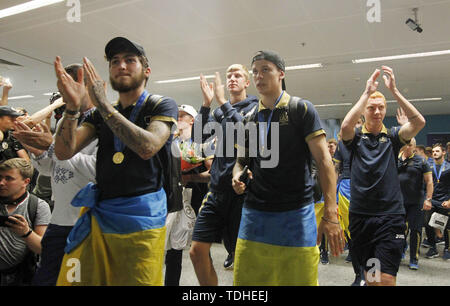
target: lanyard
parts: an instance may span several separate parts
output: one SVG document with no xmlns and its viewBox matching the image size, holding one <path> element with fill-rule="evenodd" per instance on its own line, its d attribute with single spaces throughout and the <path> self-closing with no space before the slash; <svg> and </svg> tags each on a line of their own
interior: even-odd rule
<svg viewBox="0 0 450 306">
<path fill-rule="evenodd" d="M 149 94 L 146 90 L 144 90 L 137 102 L 130 115 L 130 118 L 127 118 L 133 123 L 135 123 L 136 118 L 139 113 L 144 101 L 145 101 Z M 114 136 L 114 147 L 117 153 L 118 152 L 122 152 L 125 147 L 125 146 L 121 140 L 115 135 Z"/>
<path fill-rule="evenodd" d="M 272 117 L 277 105 L 281 99 L 284 93 L 284 91 L 282 91 L 281 95 L 278 97 L 275 103 L 275 107 L 271 112 L 267 120 L 267 127 L 265 132 L 264 130 L 264 126 L 260 124 L 258 124 L 259 132 L 260 143 L 262 148 L 264 149 L 265 143 L 265 139 L 267 139 L 271 123 Z M 263 115 L 260 111 L 258 114 L 258 123 L 263 122 L 265 121 Z"/>
<path fill-rule="evenodd" d="M 433 168 L 435 176 L 436 176 L 438 184 L 440 181 L 440 177 L 443 171 L 444 169 L 445 171 L 445 161 L 441 164 L 440 170 L 438 175 L 436 168 L 436 163 L 433 164 Z"/>
</svg>

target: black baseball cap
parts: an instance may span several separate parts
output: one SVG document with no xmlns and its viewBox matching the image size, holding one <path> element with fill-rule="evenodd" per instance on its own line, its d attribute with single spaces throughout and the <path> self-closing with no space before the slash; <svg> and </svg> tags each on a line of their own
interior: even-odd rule
<svg viewBox="0 0 450 306">
<path fill-rule="evenodd" d="M 109 41 L 105 48 L 105 54 L 108 61 L 110 61 L 112 57 L 118 53 L 123 52 L 130 52 L 134 53 L 139 56 L 141 55 L 147 58 L 147 57 L 144 50 L 142 46 L 123 37 L 116 37 Z"/>
<path fill-rule="evenodd" d="M 9 106 L 0 106 L 0 116 L 5 116 L 18 117 L 23 115 L 24 114 L 20 112 L 13 108 Z"/>
<path fill-rule="evenodd" d="M 279 69 L 285 72 L 285 64 L 284 60 L 277 52 L 270 50 L 262 50 L 257 52 L 254 56 L 251 63 L 252 66 L 254 62 L 258 60 L 266 60 L 271 62 L 276 65 Z M 282 89 L 285 90 L 286 88 L 285 83 L 285 79 L 283 79 L 282 82 Z"/>
</svg>

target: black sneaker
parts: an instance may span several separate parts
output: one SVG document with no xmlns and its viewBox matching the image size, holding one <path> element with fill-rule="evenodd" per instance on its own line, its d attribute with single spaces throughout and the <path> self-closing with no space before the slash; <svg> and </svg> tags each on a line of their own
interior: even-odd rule
<svg viewBox="0 0 450 306">
<path fill-rule="evenodd" d="M 433 248 L 430 248 L 428 252 L 426 254 L 426 258 L 430 259 L 439 257 L 439 253 L 438 253 L 437 249 L 432 247 Z"/>
<path fill-rule="evenodd" d="M 365 280 L 359 275 L 356 275 L 354 282 L 350 285 L 352 286 L 366 286 Z"/>
<path fill-rule="evenodd" d="M 450 253 L 448 249 L 444 249 L 443 255 L 443 259 L 445 260 L 449 260 L 450 258 Z"/>
<path fill-rule="evenodd" d="M 427 240 L 429 239 L 424 239 L 422 243 L 422 247 L 428 248 L 432 247 L 432 244 Z"/>
<path fill-rule="evenodd" d="M 234 263 L 234 259 L 232 255 L 230 254 L 229 254 L 225 261 L 223 265 L 226 270 L 230 270 L 233 269 Z"/>
<path fill-rule="evenodd" d="M 360 275 L 356 275 L 354 282 L 350 285 L 352 286 L 360 286 L 362 280 Z"/>
<path fill-rule="evenodd" d="M 347 263 L 351 263 L 352 262 L 352 258 L 350 253 L 350 251 L 345 259 L 346 264 Z"/>
<path fill-rule="evenodd" d="M 445 244 L 445 240 L 444 237 L 438 238 L 440 237 L 436 237 L 436 243 L 437 245 L 441 245 Z"/>
</svg>

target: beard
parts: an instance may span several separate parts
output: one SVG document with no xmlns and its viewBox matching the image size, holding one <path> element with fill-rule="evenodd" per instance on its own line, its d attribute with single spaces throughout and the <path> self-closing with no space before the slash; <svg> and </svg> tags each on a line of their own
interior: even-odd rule
<svg viewBox="0 0 450 306">
<path fill-rule="evenodd" d="M 144 73 L 144 71 L 142 71 L 142 73 L 138 75 L 134 76 L 132 76 L 130 82 L 125 82 L 115 81 L 110 75 L 110 80 L 111 86 L 114 90 L 120 93 L 124 93 L 132 91 L 138 88 L 142 85 L 142 83 L 146 81 L 146 77 Z"/>
</svg>

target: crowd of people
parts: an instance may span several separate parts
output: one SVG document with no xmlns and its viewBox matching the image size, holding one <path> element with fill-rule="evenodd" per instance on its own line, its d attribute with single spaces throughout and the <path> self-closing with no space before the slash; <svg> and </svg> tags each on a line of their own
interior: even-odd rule
<svg viewBox="0 0 450 306">
<path fill-rule="evenodd" d="M 183 250 L 188 250 L 200 286 L 218 286 L 218 277 L 213 265 L 210 250 L 213 243 L 223 243 L 228 255 L 222 266 L 234 270 L 234 285 L 318 285 L 318 263 L 328 264 L 328 253 L 338 257 L 348 247 L 347 261 L 352 263 L 356 285 L 394 285 L 402 258 L 409 246 L 410 269 L 419 270 L 419 245 L 429 247 L 426 257 L 449 259 L 449 222 L 444 221 L 450 214 L 450 145 L 434 144 L 430 149 L 416 144 L 415 137 L 426 124 L 424 116 L 397 90 L 393 69 L 386 66 L 376 69 L 369 78 L 362 95 L 343 120 L 338 139 L 328 139 L 318 113 L 311 102 L 288 94 L 285 85 L 285 62 L 277 52 L 266 50 L 256 52 L 251 61 L 252 79 L 260 97 L 246 94 L 251 81 L 249 70 L 240 63 L 227 67 L 225 85 L 217 72 L 213 84 L 200 75 L 200 86 L 203 102 L 199 111 L 190 105 L 178 104 L 171 98 L 148 93 L 145 87 L 152 72 L 143 46 L 122 37 L 115 37 L 105 46 L 105 53 L 109 68 L 109 82 L 119 97 L 116 103 L 107 100 L 105 82 L 87 57 L 81 63 L 64 66 L 59 55 L 54 63 L 58 92 L 52 97 L 50 106 L 31 116 L 24 111 L 8 106 L 8 94 L 13 85 L 2 79 L 3 93 L 0 109 L 0 285 L 68 286 L 87 285 L 180 285 Z M 378 88 L 381 73 L 385 86 L 398 102 L 397 127 L 385 128 L 386 100 Z M 443 255 L 435 246 L 442 241 L 445 245 Z M 54 130 L 51 123 L 53 115 L 57 122 Z M 424 227 L 427 238 L 421 238 Z"/>
</svg>

